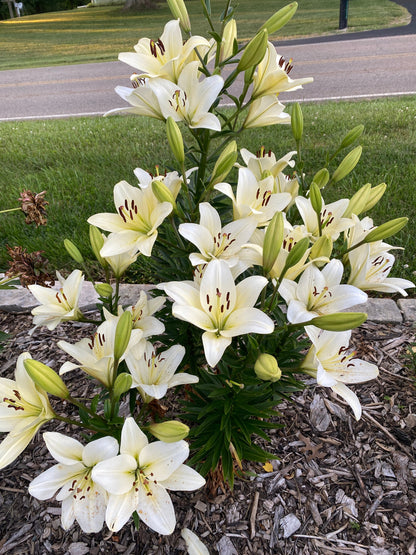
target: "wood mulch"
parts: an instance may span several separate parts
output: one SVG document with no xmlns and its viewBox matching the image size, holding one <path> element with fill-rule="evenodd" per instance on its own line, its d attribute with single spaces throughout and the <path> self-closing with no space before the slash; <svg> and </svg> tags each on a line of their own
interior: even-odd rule
<svg viewBox="0 0 416 555">
<path fill-rule="evenodd" d="M 353 340 L 358 356 L 377 364 L 380 369 L 379 379 L 355 388 L 363 406 L 363 417 L 357 424 L 349 407 L 328 390 L 314 385 L 294 396 L 293 403 L 282 403 L 279 407 L 284 428 L 272 431 L 270 450 L 280 457 L 269 466 L 253 465 L 247 469 L 255 472 L 256 476 L 237 480 L 233 491 L 224 490 L 171 493 L 177 516 L 177 528 L 172 536 L 161 536 L 149 530 L 143 523 L 137 532 L 131 520 L 119 533 L 112 534 L 106 529 L 99 534 L 85 535 L 76 524 L 66 532 L 60 526 L 60 504 L 53 500 L 40 502 L 28 495 L 27 486 L 34 477 L 54 463 L 39 435 L 13 464 L 0 472 L 0 555 L 30 555 L 59 554 L 66 555 L 101 554 L 181 554 L 187 552 L 179 531 L 185 526 L 195 531 L 213 553 L 225 555 L 304 554 L 368 554 L 372 555 L 411 554 L 416 553 L 416 424 L 415 367 L 403 355 L 415 340 L 414 329 L 408 325 L 383 325 L 368 323 L 355 332 Z M 62 324 L 53 332 L 38 328 L 30 337 L 31 317 L 0 313 L 0 329 L 12 334 L 12 338 L 0 355 L 0 376 L 13 378 L 16 359 L 21 352 L 29 350 L 33 357 L 57 369 L 67 357 L 55 346 L 59 338 L 74 342 L 87 334 L 81 325 Z M 73 394 L 80 397 L 92 394 L 91 382 L 83 378 L 80 372 L 75 372 L 66 379 Z M 43 429 L 65 431 L 62 424 L 51 423 Z"/>
</svg>

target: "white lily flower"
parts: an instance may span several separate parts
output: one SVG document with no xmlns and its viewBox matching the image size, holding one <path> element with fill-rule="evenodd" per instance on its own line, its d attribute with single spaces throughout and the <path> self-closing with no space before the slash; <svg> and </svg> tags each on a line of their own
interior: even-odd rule
<svg viewBox="0 0 416 555">
<path fill-rule="evenodd" d="M 322 198 L 322 206 L 320 214 L 320 218 L 322 233 L 330 236 L 333 241 L 337 240 L 341 232 L 344 231 L 354 225 L 353 219 L 342 217 L 349 204 L 349 199 L 341 199 L 335 202 L 326 205 Z M 313 240 L 319 238 L 319 230 L 317 214 L 313 208 L 310 199 L 298 196 L 295 202 L 304 223 Z"/>
<path fill-rule="evenodd" d="M 190 62 L 183 70 L 179 76 L 177 85 L 171 81 L 164 79 L 156 79 L 149 81 L 148 85 L 157 96 L 162 114 L 167 119 L 170 115 L 175 122 L 184 121 L 191 128 L 205 128 L 217 131 L 221 131 L 221 124 L 218 118 L 213 114 L 208 111 L 216 99 L 224 84 L 222 77 L 215 75 L 199 80 L 199 62 Z"/>
<path fill-rule="evenodd" d="M 277 124 L 289 124 L 291 120 L 290 115 L 283 111 L 285 106 L 279 102 L 276 95 L 269 95 L 263 96 L 254 100 L 250 105 L 248 113 L 243 125 L 244 128 L 262 127 Z"/>
<path fill-rule="evenodd" d="M 241 273 L 247 269 L 248 265 L 240 262 L 239 257 L 239 253 L 245 244 L 250 238 L 256 228 L 257 224 L 256 220 L 252 218 L 244 218 L 230 223 L 223 227 L 218 212 L 208 203 L 202 203 L 199 205 L 200 217 L 200 224 L 188 223 L 179 225 L 179 233 L 199 249 L 200 253 L 192 253 L 189 257 L 192 265 L 196 266 L 204 264 L 214 259 L 220 259 L 225 260 L 230 267 L 240 265 L 242 267 L 239 273 Z"/>
<path fill-rule="evenodd" d="M 341 261 L 333 259 L 321 271 L 313 264 L 308 266 L 301 275 L 298 283 L 289 279 L 283 278 L 278 291 L 288 305 L 287 317 L 288 321 L 295 324 L 308 321 L 315 317 L 342 311 L 353 306 L 367 301 L 367 295 L 359 289 L 350 285 L 340 284 L 344 269 Z"/>
<path fill-rule="evenodd" d="M 361 220 L 354 214 L 352 214 L 351 218 L 353 222 L 353 226 L 346 231 L 345 235 L 347 242 L 347 248 L 349 249 L 363 241 L 368 233 L 376 228 L 371 217 L 366 217 Z M 368 243 L 370 247 L 370 256 L 377 256 L 378 254 L 385 253 L 392 249 L 398 249 L 403 250 L 401 247 L 393 246 L 386 243 L 381 240 Z"/>
<path fill-rule="evenodd" d="M 252 217 L 257 220 L 257 226 L 264 226 L 271 220 L 276 212 L 284 210 L 291 200 L 291 195 L 288 193 L 273 193 L 274 185 L 274 177 L 270 175 L 259 181 L 256 177 L 254 173 L 247 168 L 239 168 L 236 196 L 228 183 L 218 183 L 214 188 L 229 197 L 233 203 L 233 214 L 235 220 L 243 218 Z"/>
<path fill-rule="evenodd" d="M 42 304 L 32 310 L 33 321 L 36 326 L 44 325 L 50 330 L 55 329 L 59 323 L 70 320 L 75 321 L 82 317 L 82 312 L 78 309 L 79 298 L 84 280 L 84 276 L 80 270 L 74 270 L 65 280 L 60 273 L 56 271 L 59 282 L 61 286 L 58 291 L 53 288 L 44 287 L 39 285 L 29 285 L 28 288 L 37 300 Z"/>
<path fill-rule="evenodd" d="M 205 481 L 198 473 L 183 463 L 188 458 L 189 448 L 185 441 L 166 443 L 159 441 L 149 444 L 147 438 L 137 425 L 133 418 L 126 418 L 121 434 L 120 455 L 98 463 L 92 470 L 92 479 L 110 493 L 106 513 L 106 523 L 110 530 L 117 531 L 121 529 L 135 510 L 141 519 L 153 530 L 161 534 L 171 534 L 175 528 L 176 520 L 173 505 L 167 490 L 180 491 L 193 491 L 203 486 Z"/>
<path fill-rule="evenodd" d="M 224 260 L 213 260 L 207 266 L 202 277 L 199 288 L 194 282 L 171 282 L 158 285 L 175 301 L 172 308 L 172 314 L 179 319 L 189 322 L 206 331 L 202 336 L 205 356 L 208 363 L 212 368 L 219 362 L 225 350 L 231 343 L 233 337 L 244 334 L 253 333 L 267 334 L 272 333 L 274 326 L 273 321 L 265 314 L 254 306 L 261 291 L 267 285 L 267 279 L 261 276 L 252 276 L 247 278 L 235 285 L 230 269 Z"/>
<path fill-rule="evenodd" d="M 80 368 L 88 374 L 102 383 L 107 387 L 111 387 L 114 379 L 114 347 L 115 335 L 118 319 L 105 320 L 97 329 L 96 333 L 92 336 L 88 338 L 84 338 L 75 344 L 71 344 L 65 341 L 58 341 L 57 346 L 78 361 L 79 365 L 71 362 L 65 362 L 60 369 L 60 375 L 78 368 Z M 141 341 L 143 334 L 142 330 L 138 329 L 132 329 L 130 340 L 125 352 L 119 361 L 124 360 L 129 350 Z"/>
<path fill-rule="evenodd" d="M 312 326 L 306 326 L 305 330 L 313 344 L 306 356 L 302 366 L 307 373 L 315 377 L 319 385 L 329 387 L 346 401 L 351 407 L 357 420 L 361 417 L 361 406 L 356 394 L 345 385 L 364 382 L 376 378 L 379 372 L 377 366 L 360 359 L 354 358 L 355 352 L 348 354 L 351 330 L 343 332 L 333 332 L 321 330 Z"/>
<path fill-rule="evenodd" d="M 210 555 L 207 548 L 194 532 L 187 528 L 183 528 L 181 531 L 181 536 L 185 541 L 188 553 L 188 555 Z"/>
<path fill-rule="evenodd" d="M 290 59 L 287 63 L 283 57 L 276 53 L 276 49 L 272 43 L 268 42 L 267 50 L 263 59 L 258 65 L 253 77 L 253 86 L 252 97 L 257 98 L 266 95 L 277 95 L 281 92 L 286 91 L 293 91 L 303 87 L 302 85 L 313 81 L 312 77 L 297 79 L 293 80 L 288 76 L 293 67 Z"/>
<path fill-rule="evenodd" d="M 126 308 L 125 310 L 131 312 L 132 316 L 132 325 L 133 329 L 137 329 L 142 331 L 142 339 L 145 339 L 151 336 L 162 334 L 165 330 L 164 324 L 152 315 L 161 309 L 165 302 L 165 297 L 160 296 L 153 298 L 149 298 L 144 290 L 140 290 L 139 298 L 135 305 Z M 120 317 L 124 311 L 122 306 L 118 306 L 118 313 L 116 317 L 104 308 L 103 309 L 105 320 L 114 321 L 118 322 Z"/>
<path fill-rule="evenodd" d="M 134 249 L 110 256 L 103 257 L 104 261 L 110 266 L 114 274 L 114 276 L 119 278 L 123 276 L 126 271 L 132 264 L 136 262 L 138 255 L 136 248 L 132 248 Z M 108 239 L 106 235 L 102 233 L 101 235 L 103 238 L 103 246 L 105 245 Z"/>
<path fill-rule="evenodd" d="M 176 345 L 156 355 L 154 347 L 150 342 L 146 342 L 142 357 L 137 356 L 134 347 L 126 357 L 126 362 L 133 380 L 131 388 L 137 387 L 144 401 L 148 403 L 153 399 L 161 399 L 166 393 L 168 389 L 180 385 L 195 383 L 199 381 L 198 377 L 184 372 L 174 374 L 185 354 L 185 348 L 180 345 Z"/>
<path fill-rule="evenodd" d="M 34 383 L 27 373 L 24 367 L 24 361 L 33 357 L 27 351 L 18 357 L 15 373 L 15 381 L 7 378 L 0 378 L 0 432 L 9 432 L 0 445 L 0 469 L 12 463 L 24 450 L 41 426 L 46 422 L 53 419 L 55 415 L 50 405 L 47 393 Z"/>
<path fill-rule="evenodd" d="M 90 224 L 111 232 L 100 253 L 102 257 L 113 256 L 134 250 L 139 251 L 146 256 L 151 256 L 151 252 L 158 234 L 157 229 L 172 210 L 172 204 L 168 202 L 160 203 L 154 195 L 151 188 L 141 189 L 130 185 L 124 180 L 114 186 L 114 201 L 117 213 L 100 213 L 92 216 L 87 220 Z"/>
<path fill-rule="evenodd" d="M 399 293 L 404 296 L 407 296 L 405 289 L 415 287 L 414 283 L 408 280 L 400 278 L 388 277 L 396 258 L 392 254 L 385 252 L 376 252 L 373 256 L 370 244 L 365 244 L 360 247 L 354 249 L 348 253 L 348 257 L 351 267 L 351 271 L 348 283 L 363 290 L 372 290 L 382 292 L 386 292 Z"/>
<path fill-rule="evenodd" d="M 182 33 L 180 27 L 179 20 L 171 20 L 165 24 L 164 30 L 160 38 L 156 41 L 146 38 L 141 38 L 134 48 L 136 53 L 130 52 L 124 52 L 119 54 L 119 60 L 133 67 L 142 73 L 139 77 L 148 77 L 155 78 L 160 77 L 177 83 L 180 74 L 186 65 L 198 59 L 195 49 L 197 49 L 203 56 L 210 47 L 210 43 L 204 38 L 200 36 L 193 36 L 184 42 L 182 38 Z"/>
<path fill-rule="evenodd" d="M 61 524 L 66 531 L 76 520 L 85 533 L 98 533 L 102 528 L 104 521 L 108 495 L 106 491 L 91 478 L 92 470 L 98 463 L 118 454 L 118 441 L 112 437 L 105 437 L 95 440 L 84 446 L 79 441 L 56 432 L 46 432 L 43 436 L 48 449 L 58 463 L 36 477 L 29 485 L 29 493 L 38 499 L 43 500 L 51 498 L 59 490 L 56 499 L 62 502 Z"/>
<path fill-rule="evenodd" d="M 169 190 L 172 194 L 173 198 L 176 200 L 181 188 L 183 182 L 177 171 L 169 172 L 164 175 L 160 175 L 158 174 L 154 176 L 148 172 L 140 168 L 135 168 L 134 173 L 138 180 L 141 189 L 145 189 L 152 186 L 152 181 L 158 181 L 163 183 Z M 186 177 L 188 177 L 193 170 L 194 169 L 186 171 Z"/>
</svg>

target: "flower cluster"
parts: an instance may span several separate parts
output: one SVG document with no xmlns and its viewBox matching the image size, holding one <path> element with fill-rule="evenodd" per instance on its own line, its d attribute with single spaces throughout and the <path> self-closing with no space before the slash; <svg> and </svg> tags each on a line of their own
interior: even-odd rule
<svg viewBox="0 0 416 555">
<path fill-rule="evenodd" d="M 114 188 L 115 212 L 95 214 L 89 218 L 91 247 L 106 277 L 106 283 L 95 283 L 101 319 L 92 321 L 78 309 L 84 275 L 75 269 L 66 280 L 58 273 L 58 288 L 29 287 L 41 305 L 33 309 L 34 323 L 53 329 L 63 321 L 93 322 L 96 331 L 74 344 L 61 340 L 57 346 L 74 360 L 64 362 L 58 373 L 25 353 L 17 362 L 16 381 L 0 379 L 3 396 L 0 413 L 1 431 L 9 432 L 0 449 L 0 465 L 10 464 L 44 423 L 54 418 L 91 432 L 88 445 L 56 432 L 44 433 L 45 444 L 58 463 L 33 480 L 28 489 L 36 498 L 62 501 L 62 526 L 67 529 L 76 520 L 85 532 L 98 532 L 105 522 L 110 530 L 117 531 L 133 516 L 160 534 L 172 534 L 176 521 L 168 490 L 194 491 L 204 484 L 203 474 L 221 469 L 225 480 L 232 485 L 235 474 L 244 471 L 244 460 L 264 462 L 274 455 L 255 445 L 255 436 L 267 439 L 268 417 L 275 415 L 276 400 L 300 387 L 300 375 L 307 374 L 345 400 L 358 420 L 362 409 L 357 395 L 348 386 L 378 377 L 377 366 L 357 358 L 349 346 L 352 329 L 365 321 L 367 314 L 350 310 L 367 302 L 367 291 L 396 292 L 403 294 L 414 284 L 404 279 L 388 277 L 394 261 L 392 246 L 383 241 L 406 225 L 406 217 L 377 225 L 367 216 L 359 218 L 379 201 L 387 186 L 364 185 L 351 197 L 325 203 L 326 189 L 351 173 L 361 156 L 361 147 L 353 148 L 331 172 L 324 166 L 312 178 L 300 163 L 304 120 L 298 104 L 287 114 L 278 99 L 280 92 L 295 90 L 313 79 L 288 77 L 293 65 L 279 55 L 268 37 L 294 15 L 296 3 L 288 5 L 269 19 L 247 45 L 239 47 L 233 11 L 225 10 L 220 32 L 211 40 L 191 35 L 189 18 L 182 0 L 168 2 L 176 19 L 167 23 L 159 39 L 140 39 L 133 52 L 120 54 L 120 60 L 135 68 L 131 88 L 117 87 L 116 92 L 132 106 L 116 111 L 151 117 L 162 121 L 177 170 L 152 174 L 141 167 L 133 170 L 138 183 L 118 182 Z M 237 139 L 246 128 L 290 122 L 297 149 L 278 155 L 261 147 L 256 154 L 242 148 L 238 159 Z M 157 282 L 150 296 L 142 290 L 135 306 L 120 305 L 120 282 L 128 268 L 145 255 Z M 173 394 L 175 414 L 192 426 L 191 463 L 197 465 L 198 472 L 184 464 L 191 450 L 184 440 L 190 428 L 178 420 L 166 420 L 169 408 L 159 403 L 169 390 L 186 385 L 185 414 L 181 414 Z M 71 396 L 61 376 L 80 370 L 93 379 L 100 392 L 85 403 Z M 47 394 L 58 396 L 79 409 L 80 421 L 52 411 Z M 205 552 L 205 546 L 186 528 L 182 533 L 190 552 Z M 347 134 L 332 159 L 359 139 L 362 129 L 359 125 Z M 68 239 L 64 246 L 77 262 L 83 263 L 83 255 Z M 224 96 L 234 103 L 226 111 L 220 107 Z M 205 15 L 212 30 L 215 26 L 206 5 Z M 172 302 L 171 313 L 165 307 L 164 292 Z M 183 41 L 181 27 L 189 36 Z M 148 442 L 151 435 L 160 441 Z"/>
</svg>

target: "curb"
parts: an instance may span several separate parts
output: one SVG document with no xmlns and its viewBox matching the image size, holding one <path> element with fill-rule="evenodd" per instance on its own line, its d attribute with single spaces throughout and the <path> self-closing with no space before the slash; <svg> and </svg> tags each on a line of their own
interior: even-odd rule
<svg viewBox="0 0 416 555">
<path fill-rule="evenodd" d="M 407 323 L 409 324 L 416 323 L 416 299 L 399 299 L 396 303 L 393 299 L 379 298 L 370 298 L 367 303 L 358 305 L 348 310 L 350 312 L 366 312 L 368 315 L 368 321 L 375 323 L 389 323 L 398 324 Z M 28 289 L 19 286 L 14 289 L 6 290 L 0 290 L 0 312 L 4 312 L 12 314 L 30 314 L 31 310 L 39 304 Z M 122 284 L 120 287 L 120 304 L 128 306 L 135 304 L 139 296 L 141 290 L 148 291 L 152 289 L 152 285 Z M 79 307 L 84 313 L 95 309 L 98 300 L 98 296 L 91 282 L 84 282 L 80 298 Z M 52 288 L 59 290 L 61 284 L 57 281 Z"/>
</svg>

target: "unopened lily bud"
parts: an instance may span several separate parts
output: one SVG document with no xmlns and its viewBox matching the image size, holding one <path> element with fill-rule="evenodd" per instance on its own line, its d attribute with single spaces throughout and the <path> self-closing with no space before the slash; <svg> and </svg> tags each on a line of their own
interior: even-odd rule
<svg viewBox="0 0 416 555">
<path fill-rule="evenodd" d="M 182 135 L 178 125 L 170 115 L 166 121 L 166 129 L 168 142 L 173 154 L 178 162 L 182 165 L 185 159 L 184 151 L 184 147 Z"/>
<path fill-rule="evenodd" d="M 248 43 L 244 49 L 243 53 L 239 62 L 237 66 L 237 71 L 240 72 L 244 71 L 257 65 L 263 58 L 265 54 L 267 49 L 268 35 L 267 31 L 264 29 L 259 31 L 255 37 Z"/>
<path fill-rule="evenodd" d="M 119 374 L 116 379 L 114 383 L 113 390 L 114 395 L 118 400 L 122 394 L 130 390 L 132 383 L 132 376 L 124 371 L 123 373 Z"/>
<path fill-rule="evenodd" d="M 218 158 L 213 170 L 210 183 L 214 185 L 223 181 L 226 177 L 233 167 L 237 159 L 237 144 L 234 140 L 228 143 Z"/>
<path fill-rule="evenodd" d="M 325 187 L 328 182 L 330 177 L 329 172 L 326 168 L 322 168 L 322 169 L 318 171 L 315 175 L 313 179 L 313 182 L 321 189 Z"/>
<path fill-rule="evenodd" d="M 355 127 L 347 133 L 343 139 L 339 148 L 340 150 L 345 148 L 349 146 L 355 142 L 362 134 L 364 130 L 364 124 L 363 126 L 362 124 Z"/>
<path fill-rule="evenodd" d="M 353 170 L 357 164 L 361 156 L 362 152 L 362 146 L 358 146 L 347 154 L 338 167 L 334 172 L 331 179 L 333 182 L 337 182 L 341 180 Z"/>
<path fill-rule="evenodd" d="M 348 206 L 346 210 L 343 215 L 344 218 L 350 218 L 352 214 L 359 215 L 363 212 L 366 206 L 370 192 L 372 184 L 368 183 L 360 188 L 351 198 Z"/>
<path fill-rule="evenodd" d="M 82 255 L 81 253 L 74 243 L 68 239 L 64 239 L 64 246 L 69 255 L 79 264 L 83 264 L 84 260 Z"/>
<path fill-rule="evenodd" d="M 377 186 L 373 187 L 370 191 L 370 193 L 364 211 L 367 211 L 374 207 L 379 201 L 383 195 L 385 191 L 387 186 L 386 183 L 382 183 Z"/>
<path fill-rule="evenodd" d="M 322 198 L 320 190 L 317 184 L 313 182 L 312 183 L 309 192 L 309 196 L 313 209 L 319 216 L 322 208 Z"/>
<path fill-rule="evenodd" d="M 330 258 L 332 252 L 333 246 L 333 242 L 330 236 L 326 234 L 321 235 L 313 245 L 310 252 L 310 259 L 313 260 L 320 258 Z"/>
<path fill-rule="evenodd" d="M 160 423 L 153 423 L 149 425 L 149 430 L 153 436 L 160 440 L 166 443 L 172 443 L 177 442 L 183 439 L 188 436 L 189 432 L 189 427 L 181 422 L 172 420 Z"/>
<path fill-rule="evenodd" d="M 256 374 L 259 379 L 266 381 L 276 382 L 280 379 L 282 374 L 275 357 L 266 353 L 262 353 L 257 359 L 254 368 Z"/>
<path fill-rule="evenodd" d="M 101 257 L 100 252 L 104 244 L 104 239 L 102 234 L 99 229 L 94 226 L 90 225 L 89 230 L 89 236 L 91 247 L 95 256 L 102 267 L 108 266 L 108 263 Z"/>
<path fill-rule="evenodd" d="M 110 297 L 113 293 L 113 289 L 111 285 L 107 283 L 99 283 L 94 285 L 94 287 L 99 296 L 103 298 L 107 298 Z"/>
<path fill-rule="evenodd" d="M 263 268 L 266 274 L 268 274 L 274 265 L 277 258 L 283 242 L 284 224 L 283 214 L 280 212 L 276 212 L 276 213 L 270 222 L 267 228 L 264 239 L 263 248 Z"/>
<path fill-rule="evenodd" d="M 296 141 L 300 141 L 302 137 L 303 133 L 303 114 L 299 103 L 295 103 L 292 108 L 291 117 L 291 123 L 292 133 Z"/>
<path fill-rule="evenodd" d="M 237 27 L 235 19 L 230 19 L 232 20 L 228 21 L 224 28 L 221 45 L 220 52 L 220 63 L 233 55 L 237 38 Z"/>
<path fill-rule="evenodd" d="M 152 181 L 152 189 L 153 193 L 159 202 L 170 202 L 172 205 L 174 210 L 176 210 L 176 203 L 173 195 L 169 188 L 161 181 Z"/>
<path fill-rule="evenodd" d="M 119 360 L 124 353 L 129 343 L 132 329 L 132 315 L 130 311 L 125 311 L 121 316 L 117 324 L 115 335 L 114 348 L 114 359 Z"/>
<path fill-rule="evenodd" d="M 383 224 L 371 231 L 365 236 L 364 241 L 365 243 L 369 243 L 375 241 L 383 240 L 397 233 L 406 225 L 408 221 L 408 217 L 402 217 L 390 221 Z"/>
<path fill-rule="evenodd" d="M 69 392 L 63 381 L 55 371 L 48 366 L 38 361 L 29 358 L 29 359 L 24 360 L 24 366 L 27 373 L 33 381 L 37 385 L 49 394 L 56 396 L 62 399 L 65 399 L 69 397 Z"/>
<path fill-rule="evenodd" d="M 349 330 L 358 327 L 367 320 L 367 314 L 360 312 L 348 312 L 344 313 L 335 313 L 317 317 L 302 325 L 312 325 L 324 330 L 338 332 Z"/>
<path fill-rule="evenodd" d="M 191 24 L 187 10 L 183 0 L 167 0 L 168 5 L 170 10 L 172 14 L 175 19 L 179 19 L 180 25 L 185 33 L 190 32 L 191 28 Z"/>
<path fill-rule="evenodd" d="M 289 22 L 294 15 L 296 11 L 298 6 L 298 2 L 293 2 L 279 10 L 264 23 L 260 30 L 266 29 L 269 35 L 272 35 Z"/>
<path fill-rule="evenodd" d="M 309 246 L 309 237 L 304 237 L 295 244 L 292 248 L 287 257 L 285 266 L 281 275 L 284 275 L 288 269 L 297 264 L 301 260 Z"/>
</svg>

